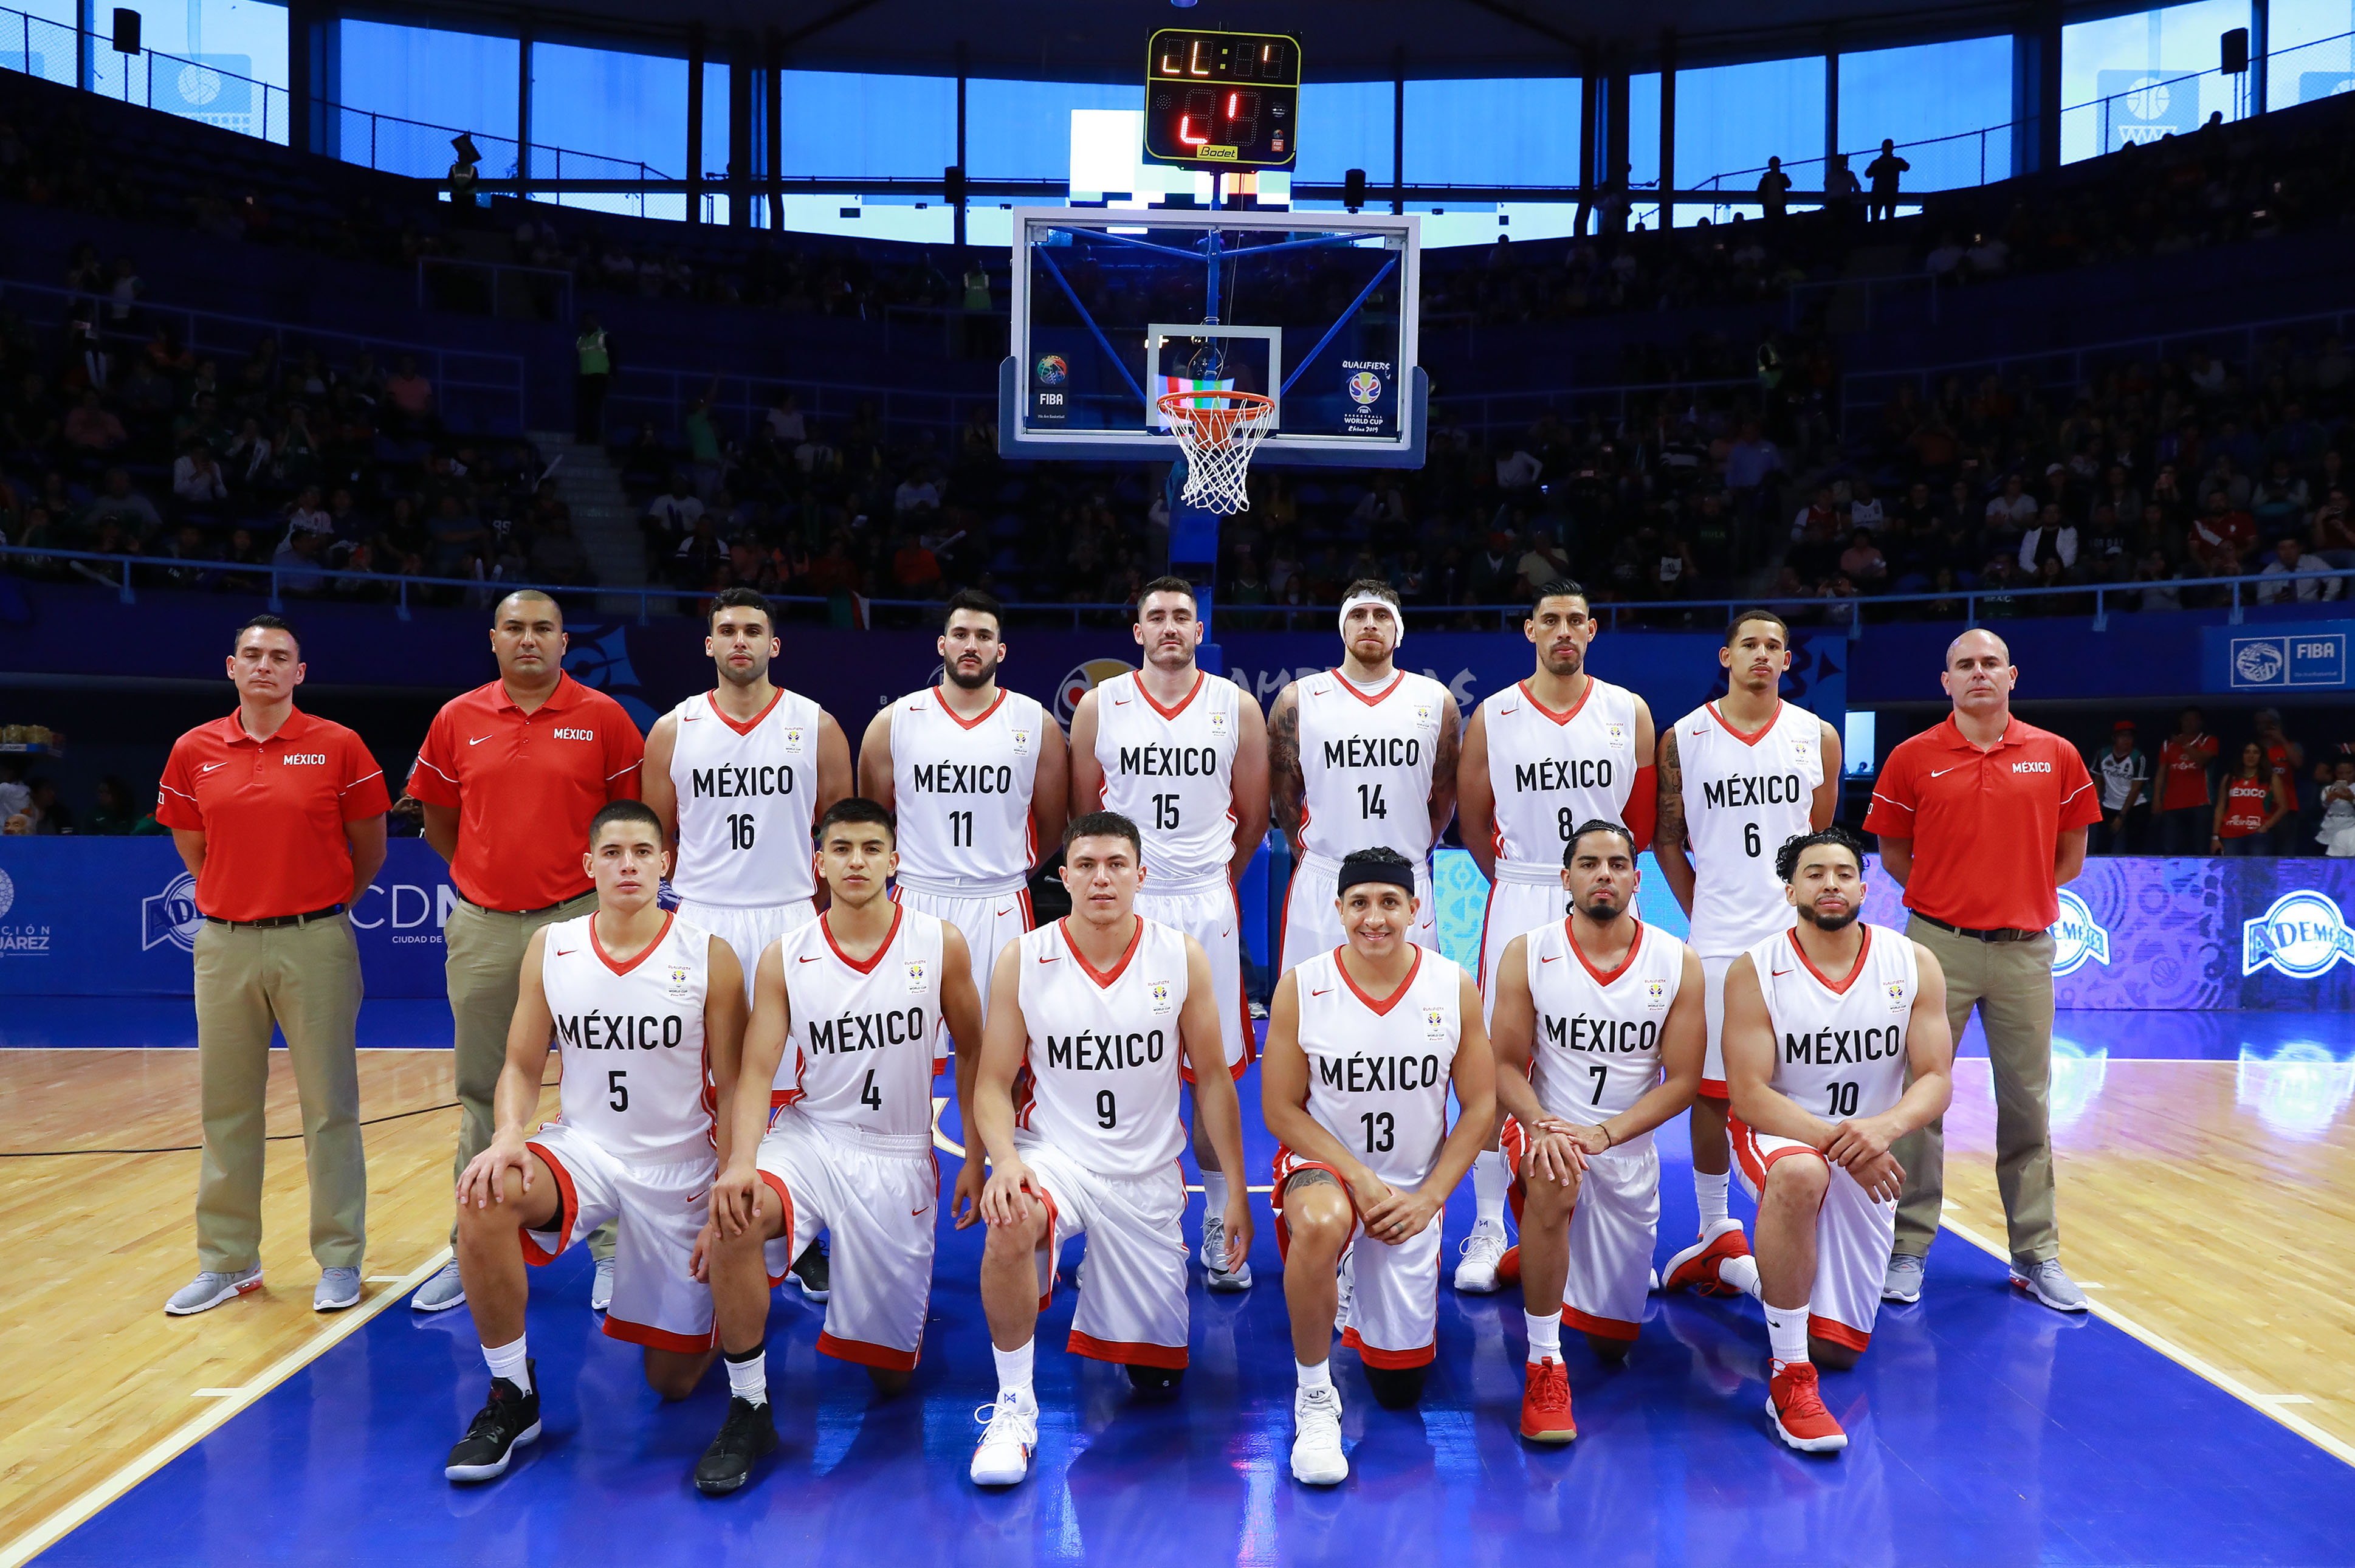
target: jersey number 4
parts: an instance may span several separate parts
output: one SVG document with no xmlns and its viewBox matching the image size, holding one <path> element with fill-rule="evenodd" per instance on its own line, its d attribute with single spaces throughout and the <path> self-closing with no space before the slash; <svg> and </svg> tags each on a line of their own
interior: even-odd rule
<svg viewBox="0 0 2355 1568">
<path fill-rule="evenodd" d="M 881 1109 L 882 1101 L 874 1081 L 874 1069 L 869 1068 L 866 1072 L 859 1096 L 859 1104 L 873 1109 Z"/>
</svg>

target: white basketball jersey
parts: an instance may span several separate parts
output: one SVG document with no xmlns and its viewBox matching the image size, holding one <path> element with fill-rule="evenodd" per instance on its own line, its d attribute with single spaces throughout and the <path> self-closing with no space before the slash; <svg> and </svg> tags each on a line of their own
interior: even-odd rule
<svg viewBox="0 0 2355 1568">
<path fill-rule="evenodd" d="M 671 886 L 687 901 L 731 907 L 771 907 L 815 896 L 812 832 L 821 711 L 815 700 L 781 688 L 769 708 L 750 723 L 741 726 L 722 713 L 708 692 L 678 704 L 670 776 L 677 801 L 678 851 Z"/>
<path fill-rule="evenodd" d="M 909 1139 L 928 1147 L 932 1119 L 932 1082 L 942 1064 L 936 1054 L 942 976 L 943 921 L 893 905 L 894 925 L 884 944 L 865 963 L 851 961 L 837 945 L 824 915 L 781 938 L 781 955 L 790 1012 L 786 1046 L 775 1083 L 783 1101 L 824 1124 L 878 1140 Z"/>
<path fill-rule="evenodd" d="M 1497 863 L 1543 868 L 1549 878 L 1559 873 L 1564 848 L 1578 825 L 1598 819 L 1624 826 L 1638 768 L 1647 760 L 1637 756 L 1636 697 L 1626 688 L 1589 676 L 1585 691 L 1567 712 L 1554 713 L 1536 702 L 1526 681 L 1494 693 L 1481 703 L 1495 807 L 1493 838 Z"/>
<path fill-rule="evenodd" d="M 1108 973 L 1092 970 L 1070 942 L 1060 920 L 1021 936 L 1018 1002 L 1028 1031 L 1025 1063 L 1016 1087 L 1017 1141 L 1045 1142 L 1099 1174 L 1124 1178 L 1144 1177 L 1178 1159 L 1187 1141 L 1178 1109 L 1181 1059 L 1178 1022 L 1188 994 L 1186 938 L 1175 929 L 1139 917 L 1132 944 Z"/>
<path fill-rule="evenodd" d="M 935 688 L 906 696 L 892 707 L 890 731 L 900 873 L 917 879 L 1002 880 L 1023 878 L 1038 858 L 1031 810 L 1036 771 L 1047 720 L 1037 699 L 1001 688 L 992 708 L 970 721 L 956 715 Z"/>
<path fill-rule="evenodd" d="M 1661 1077 L 1660 1031 L 1680 987 L 1685 945 L 1655 928 L 1637 923 L 1636 944 L 1616 970 L 1599 972 L 1575 944 L 1568 917 L 1529 933 L 1525 945 L 1529 986 L 1535 1011 L 1531 1082 L 1546 1112 L 1576 1124 L 1593 1125 L 1630 1108 Z M 1649 1147 L 1649 1132 L 1614 1147 L 1628 1150 Z"/>
<path fill-rule="evenodd" d="M 1174 708 L 1164 709 L 1146 691 L 1136 672 L 1126 673 L 1097 687 L 1095 756 L 1104 776 L 1103 808 L 1127 816 L 1140 830 L 1148 884 L 1159 891 L 1225 877 L 1233 853 L 1232 772 L 1239 738 L 1241 689 L 1231 681 L 1199 672 L 1193 690 Z"/>
<path fill-rule="evenodd" d="M 1814 968 L 1798 947 L 1796 930 L 1787 930 L 1761 940 L 1748 950 L 1766 1001 L 1775 1051 L 1772 1086 L 1807 1111 L 1833 1122 L 1881 1114 L 1898 1103 L 1905 1087 L 1907 1030 L 1919 978 L 1914 944 L 1898 930 L 1861 923 L 1866 946 L 1851 976 L 1827 976 Z"/>
<path fill-rule="evenodd" d="M 708 1086 L 704 1019 L 711 935 L 671 913 L 657 939 L 629 962 L 615 964 L 598 944 L 592 913 L 546 927 L 541 977 L 563 1062 L 559 1122 L 582 1132 L 619 1160 L 645 1164 L 672 1163 L 713 1153 L 715 1108 Z"/>
<path fill-rule="evenodd" d="M 1376 1002 L 1343 969 L 1338 948 L 1307 958 L 1292 972 L 1298 988 L 1299 1043 L 1309 1061 L 1309 1115 L 1386 1184 L 1397 1189 L 1414 1189 L 1428 1178 L 1445 1136 L 1452 1068 L 1461 1035 L 1460 1002 L 1463 971 L 1437 953 L 1414 947 L 1414 965 L 1402 987 L 1385 1001 Z"/>
<path fill-rule="evenodd" d="M 1774 870 L 1776 853 L 1788 838 L 1810 832 L 1813 795 L 1824 780 L 1820 720 L 1785 701 L 1764 731 L 1745 738 L 1726 723 L 1712 702 L 1680 719 L 1676 731 L 1687 837 L 1696 869 L 1690 942 L 1703 956 L 1730 958 L 1766 936 L 1792 926 L 1796 917 Z"/>
<path fill-rule="evenodd" d="M 1379 846 L 1392 848 L 1419 863 L 1426 860 L 1433 842 L 1429 805 L 1433 773 L 1449 695 L 1447 688 L 1427 677 L 1400 670 L 1389 685 L 1369 695 L 1333 669 L 1299 681 L 1297 698 L 1300 763 L 1304 778 L 1302 842 L 1305 851 L 1337 861 L 1352 851 Z"/>
</svg>

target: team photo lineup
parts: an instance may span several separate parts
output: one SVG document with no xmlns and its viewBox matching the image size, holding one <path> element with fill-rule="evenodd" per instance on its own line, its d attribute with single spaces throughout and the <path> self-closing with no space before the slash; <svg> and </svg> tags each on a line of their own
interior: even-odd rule
<svg viewBox="0 0 2355 1568">
<path fill-rule="evenodd" d="M 1272 1218 L 1296 1372 L 1290 1473 L 1312 1488 L 1348 1477 L 1334 1344 L 1353 1351 L 1379 1405 L 1414 1408 L 1437 1350 L 1440 1291 L 1522 1290 L 1526 1340 L 1518 1433 L 1534 1445 L 1578 1439 L 1566 1326 L 1606 1369 L 1636 1351 L 1647 1296 L 1665 1291 L 1759 1301 L 1771 1372 L 1764 1408 L 1728 1401 L 1724 1419 L 1811 1455 L 1848 1445 L 1817 1381 L 1867 1354 L 1881 1303 L 1919 1299 L 1957 1034 L 1987 980 L 1910 934 L 1864 922 L 1865 841 L 1836 823 L 1841 737 L 1781 695 L 1791 631 L 1772 610 L 1740 611 L 1723 630 L 1722 695 L 1663 725 L 1639 696 L 1585 669 L 1598 625 L 1578 582 L 1546 583 L 1528 612 L 1532 672 L 1464 713 L 1445 685 L 1402 667 L 1399 598 L 1371 580 L 1343 595 L 1333 666 L 1284 685 L 1269 707 L 1197 663 L 1205 626 L 1186 579 L 1148 581 L 1135 608 L 1135 667 L 1087 690 L 1070 724 L 996 681 L 1010 642 L 995 600 L 966 590 L 943 606 L 938 681 L 877 711 L 859 731 L 778 683 L 785 645 L 756 592 L 717 594 L 705 621 L 715 683 L 661 716 L 643 742 L 621 706 L 565 674 L 562 611 L 535 590 L 499 602 L 489 635 L 501 677 L 442 709 L 406 782 L 462 900 L 446 930 L 461 1118 L 451 1262 L 413 1294 L 413 1312 L 472 1311 L 489 1388 L 443 1467 L 452 1483 L 491 1482 L 544 1434 L 526 1315 L 531 1269 L 586 1244 L 604 1335 L 642 1347 L 646 1385 L 683 1400 L 721 1362 L 730 1397 L 692 1483 L 714 1497 L 745 1487 L 779 1444 L 764 1349 L 772 1289 L 789 1281 L 825 1314 L 818 1351 L 862 1367 L 881 1398 L 918 1377 L 934 1269 L 936 1211 L 984 1232 L 978 1285 L 996 1373 L 968 1468 L 976 1488 L 1023 1483 L 1039 1443 L 1037 1322 L 1068 1276 L 1078 1296 L 1065 1351 L 1121 1366 L 1136 1398 L 1172 1396 L 1188 1370 L 1189 1271 L 1216 1294 L 1252 1291 L 1252 1238 Z M 366 752 L 294 709 L 300 630 L 268 614 L 240 629 L 229 665 L 248 732 Z M 1999 637 L 1973 630 L 1947 650 L 1954 720 L 1924 738 L 1992 752 L 2055 740 L 2007 715 L 2013 672 Z M 2048 907 L 2100 815 L 2083 762 L 2058 741 L 2022 805 Z M 1238 884 L 1272 824 L 1294 850 L 1262 1040 L 1245 985 Z M 208 1152 L 198 1202 L 202 1272 L 165 1309 L 197 1314 L 260 1286 L 225 1220 L 237 1174 Z M 1437 951 L 1431 857 L 1452 822 L 1490 886 L 1475 974 Z M 2086 1310 L 2056 1255 L 2049 1147 L 2017 1202 L 2012 1284 L 2048 1308 Z M 1934 793 L 1907 780 L 1900 749 L 1865 821 L 1892 876 L 1928 875 Z M 208 895 L 208 731 L 176 747 L 160 810 Z M 1699 1232 L 1657 1271 L 1661 1127 L 1688 1112 Z M 363 889 L 383 855 L 383 780 L 352 776 L 325 843 Z M 1691 927 L 1681 942 L 1637 916 L 1638 856 L 1649 849 Z M 1255 1061 L 1273 1171 L 1247 1168 L 1239 1083 Z M 1441 1212 L 1469 1175 L 1476 1221 L 1453 1259 L 1442 1255 Z M 1037 919 L 1029 878 L 1057 859 L 1068 915 Z M 1989 955 L 2042 930 L 1934 927 Z M 321 1311 L 357 1299 L 357 1268 L 323 1274 Z M 1728 1211 L 1735 1178 L 1757 1206 L 1753 1230 Z M 1189 1151 L 1205 1205 L 1188 1235 Z M 1067 1243 L 1085 1239 L 1076 1276 L 1058 1275 Z M 929 1374 L 987 1386 L 963 1365 Z"/>
</svg>

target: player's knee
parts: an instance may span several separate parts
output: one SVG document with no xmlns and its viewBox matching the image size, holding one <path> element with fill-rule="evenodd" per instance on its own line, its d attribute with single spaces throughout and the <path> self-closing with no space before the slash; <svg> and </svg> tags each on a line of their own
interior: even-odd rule
<svg viewBox="0 0 2355 1568">
<path fill-rule="evenodd" d="M 887 1398 L 895 1396 L 906 1391 L 912 1380 L 912 1370 L 868 1366 L 866 1371 L 871 1383 L 878 1393 Z"/>
<path fill-rule="evenodd" d="M 1567 1221 L 1576 1205 L 1580 1186 L 1578 1176 L 1574 1172 L 1568 1182 L 1559 1182 L 1543 1176 L 1532 1179 L 1525 1174 L 1522 1179 L 1522 1207 L 1520 1220 L 1523 1229 L 1535 1225 L 1559 1225 Z"/>
<path fill-rule="evenodd" d="M 1820 1155 L 1807 1152 L 1780 1157 L 1767 1169 L 1764 1186 L 1764 1201 L 1785 1203 L 1812 1209 L 1820 1204 L 1828 1188 L 1829 1166 Z"/>
<path fill-rule="evenodd" d="M 692 1394 L 709 1370 L 716 1353 L 690 1356 L 649 1350 L 645 1363 L 645 1376 L 650 1388 L 665 1402 L 680 1402 Z"/>
<path fill-rule="evenodd" d="M 1352 1221 L 1350 1208 L 1337 1188 L 1327 1186 L 1310 1189 L 1302 1200 L 1288 1203 L 1285 1220 L 1290 1237 L 1288 1251 L 1312 1261 L 1328 1263 L 1337 1259 L 1350 1234 Z"/>
<path fill-rule="evenodd" d="M 1810 1360 L 1820 1369 L 1843 1371 L 1852 1370 L 1857 1364 L 1862 1353 L 1860 1349 L 1831 1341 L 1810 1335 L 1808 1340 Z"/>
<path fill-rule="evenodd" d="M 1427 1367 L 1382 1368 L 1367 1364 L 1363 1369 L 1369 1389 L 1378 1403 L 1384 1409 L 1400 1410 L 1412 1408 L 1418 1404 L 1425 1383 Z"/>
<path fill-rule="evenodd" d="M 1588 1332 L 1584 1337 L 1590 1350 L 1600 1359 L 1615 1364 L 1625 1361 L 1633 1348 L 1633 1340 L 1616 1339 Z"/>
<path fill-rule="evenodd" d="M 1018 1257 L 1028 1258 L 1044 1241 L 1047 1221 L 1044 1215 L 1033 1215 L 1007 1225 L 988 1224 L 985 1243 L 985 1262 L 1003 1262 Z"/>
</svg>

